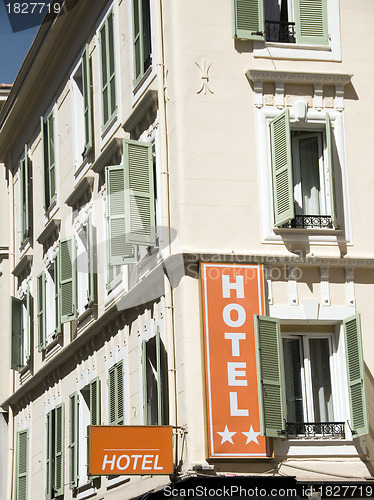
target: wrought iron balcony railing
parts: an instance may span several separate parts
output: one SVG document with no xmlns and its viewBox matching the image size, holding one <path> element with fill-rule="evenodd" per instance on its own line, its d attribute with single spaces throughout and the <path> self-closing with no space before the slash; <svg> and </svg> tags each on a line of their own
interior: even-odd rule
<svg viewBox="0 0 374 500">
<path fill-rule="evenodd" d="M 296 43 L 295 30 L 295 22 L 273 21 L 269 21 L 265 20 L 265 37 L 266 41 L 278 42 L 285 43 Z"/>
<path fill-rule="evenodd" d="M 279 227 L 286 228 L 293 228 L 316 229 L 333 229 L 333 226 L 331 216 L 322 215 L 296 215 L 295 218 Z"/>
<path fill-rule="evenodd" d="M 286 426 L 285 433 L 287 437 L 318 438 L 336 438 L 345 439 L 345 422 L 320 422 L 316 423 L 312 422 L 306 422 L 298 423 L 286 422 Z"/>
</svg>

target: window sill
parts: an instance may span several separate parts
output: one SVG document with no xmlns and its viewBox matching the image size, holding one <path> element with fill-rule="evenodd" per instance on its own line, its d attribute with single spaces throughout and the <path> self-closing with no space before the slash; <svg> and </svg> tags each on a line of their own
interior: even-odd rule
<svg viewBox="0 0 374 500">
<path fill-rule="evenodd" d="M 253 54 L 255 58 L 276 59 L 294 59 L 299 60 L 303 59 L 329 61 L 341 61 L 341 52 L 339 44 L 331 40 L 329 45 L 305 45 L 290 43 L 271 42 L 253 41 Z"/>
<path fill-rule="evenodd" d="M 311 228 L 285 228 L 273 227 L 273 230 L 276 235 L 284 235 L 282 234 L 290 235 L 288 234 L 297 235 L 335 235 L 342 235 L 344 230 L 338 229 L 333 229 Z"/>
</svg>

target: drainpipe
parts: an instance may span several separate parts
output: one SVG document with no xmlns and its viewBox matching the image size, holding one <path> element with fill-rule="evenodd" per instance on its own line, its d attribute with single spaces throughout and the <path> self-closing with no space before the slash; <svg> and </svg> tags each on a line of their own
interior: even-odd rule
<svg viewBox="0 0 374 500">
<path fill-rule="evenodd" d="M 159 137 L 159 145 L 161 170 L 160 174 L 161 178 L 161 226 L 164 230 L 162 235 L 164 239 L 161 250 L 164 261 L 172 254 L 171 247 L 170 208 L 169 174 L 168 153 L 167 116 L 166 110 L 165 85 L 164 45 L 163 34 L 163 11 L 162 0 L 155 0 L 155 7 L 156 68 L 157 74 Z M 173 296 L 173 290 L 169 279 L 165 272 L 164 277 L 165 299 L 165 328 L 168 357 L 168 373 L 169 395 L 170 423 L 177 428 L 178 424 L 177 409 L 176 363 L 175 348 L 174 315 Z M 178 466 L 178 429 L 176 429 L 176 437 L 174 442 L 175 450 L 175 465 Z"/>
<path fill-rule="evenodd" d="M 9 198 L 9 226 L 8 230 L 9 248 L 9 287 L 11 295 L 14 291 L 14 277 L 11 272 L 15 265 L 15 253 L 14 251 L 15 247 L 14 214 L 14 188 L 13 175 L 10 168 L 8 169 L 9 177 L 9 184 L 8 188 Z M 12 500 L 13 496 L 13 485 L 14 441 L 14 418 L 12 409 L 9 405 L 8 414 L 8 470 L 7 493 L 6 500 Z M 10 370 L 9 383 L 9 395 L 14 394 L 15 380 L 15 370 Z M 8 161 L 8 165 L 11 165 L 11 155 L 9 155 Z"/>
</svg>

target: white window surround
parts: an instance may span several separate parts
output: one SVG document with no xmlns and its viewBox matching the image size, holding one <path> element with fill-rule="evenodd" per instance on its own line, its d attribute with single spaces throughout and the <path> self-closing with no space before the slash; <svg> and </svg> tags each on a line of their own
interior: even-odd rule
<svg viewBox="0 0 374 500">
<path fill-rule="evenodd" d="M 85 130 L 84 119 L 83 98 L 82 75 L 82 54 L 80 54 L 79 61 L 75 66 L 70 77 L 70 83 L 72 99 L 71 98 L 72 114 L 72 125 L 74 172 L 76 178 L 75 180 L 76 184 L 88 169 L 90 164 L 87 158 L 82 156 L 84 150 L 85 140 Z"/>
<path fill-rule="evenodd" d="M 333 323 L 335 332 L 332 335 L 333 352 L 331 358 L 332 386 L 334 401 L 334 421 L 345 422 L 345 439 L 334 439 L 330 438 L 316 439 L 291 438 L 286 440 L 278 439 L 274 439 L 274 455 L 310 457 L 321 455 L 326 456 L 358 456 L 364 452 L 365 446 L 363 438 L 352 440 L 352 435 L 349 426 L 347 422 L 350 418 L 348 391 L 347 384 L 338 383 L 338 381 L 347 380 L 347 374 L 343 327 L 340 317 L 339 320 L 325 322 L 321 324 L 329 324 Z M 282 330 L 282 325 L 294 323 L 295 319 L 282 319 L 281 324 L 282 337 L 289 336 L 289 332 Z M 298 332 L 292 332 L 292 335 L 300 335 L 304 334 L 302 325 L 299 321 L 297 324 L 300 328 Z M 292 318 L 286 311 L 287 307 L 283 307 L 286 318 Z M 312 324 L 321 325 L 320 321 L 314 321 Z M 282 307 L 277 308 L 279 313 Z M 347 314 L 341 314 L 346 318 Z M 352 314 L 351 310 L 348 314 Z"/>
<path fill-rule="evenodd" d="M 130 21 L 129 31 L 130 49 L 131 83 L 133 89 L 132 96 L 132 105 L 134 108 L 138 101 L 153 80 L 156 76 L 156 67 L 155 63 L 156 47 L 156 43 L 154 19 L 154 4 L 153 0 L 150 0 L 150 14 L 151 36 L 151 51 L 152 59 L 151 64 L 138 84 L 133 88 L 134 76 L 134 71 L 135 61 L 134 63 L 133 35 L 134 31 L 133 22 L 132 2 L 128 2 L 128 18 Z"/>
<path fill-rule="evenodd" d="M 327 19 L 329 38 L 329 46 L 315 45 L 303 45 L 291 43 L 266 42 L 258 41 L 253 41 L 253 54 L 255 58 L 288 59 L 293 59 L 331 61 L 341 61 L 340 21 L 339 0 L 327 0 Z"/>
<path fill-rule="evenodd" d="M 306 235 L 310 243 L 336 244 L 343 239 L 348 245 L 351 241 L 351 229 L 350 222 L 347 168 L 346 164 L 345 131 L 344 116 L 342 112 L 328 109 L 334 133 L 336 147 L 338 154 L 341 172 L 335 172 L 335 177 L 341 176 L 342 193 L 336 191 L 336 198 L 338 214 L 341 220 L 344 213 L 344 219 L 340 223 L 340 227 L 344 228 L 344 233 L 340 230 L 290 229 L 273 228 L 274 214 L 271 166 L 270 129 L 269 124 L 272 119 L 279 115 L 282 110 L 275 107 L 257 107 L 256 115 L 258 169 L 260 193 L 261 233 L 263 243 L 283 243 L 284 238 L 294 241 L 305 241 Z M 324 130 L 326 119 L 326 110 L 308 109 L 305 122 L 296 123 L 294 109 L 290 108 L 291 129 L 298 128 L 302 130 L 315 129 Z M 334 154 L 334 160 L 337 165 L 337 159 Z M 341 206 L 344 199 L 344 207 Z"/>
<path fill-rule="evenodd" d="M 118 25 L 117 27 L 118 13 L 117 2 L 113 2 L 102 16 L 100 22 L 97 26 L 96 33 L 97 46 L 96 55 L 97 61 L 96 80 L 102 82 L 101 52 L 100 45 L 100 30 L 106 19 L 110 11 L 113 10 L 113 19 L 114 53 L 115 75 L 115 84 L 116 96 L 117 110 L 111 122 L 103 129 L 103 114 L 101 98 L 101 84 L 100 82 L 99 97 L 99 112 L 100 134 L 100 147 L 102 151 L 120 127 L 121 124 L 119 119 L 121 107 L 121 97 L 120 80 L 119 76 L 121 69 L 120 64 L 119 51 L 118 49 L 121 45 L 118 40 Z"/>
</svg>

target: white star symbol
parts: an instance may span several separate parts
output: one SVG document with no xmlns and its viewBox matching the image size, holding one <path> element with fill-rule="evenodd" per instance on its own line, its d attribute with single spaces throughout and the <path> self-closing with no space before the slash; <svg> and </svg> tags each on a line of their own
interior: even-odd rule
<svg viewBox="0 0 374 500">
<path fill-rule="evenodd" d="M 248 444 L 252 441 L 256 443 L 257 444 L 259 444 L 257 438 L 258 435 L 260 435 L 260 432 L 255 432 L 252 425 L 251 424 L 250 430 L 247 432 L 242 432 L 246 437 L 247 435 L 247 440 L 246 444 Z"/>
<path fill-rule="evenodd" d="M 227 426 L 226 424 L 225 429 L 223 432 L 216 432 L 223 437 L 222 438 L 221 444 L 222 444 L 227 441 L 228 441 L 232 444 L 234 444 L 232 438 L 232 436 L 236 434 L 236 432 L 230 432 Z"/>
</svg>

